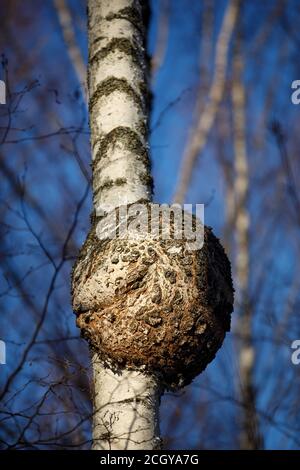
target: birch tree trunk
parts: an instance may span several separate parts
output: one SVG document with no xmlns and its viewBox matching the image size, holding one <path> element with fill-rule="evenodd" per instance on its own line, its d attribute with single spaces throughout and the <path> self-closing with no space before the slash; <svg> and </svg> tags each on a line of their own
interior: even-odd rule
<svg viewBox="0 0 300 470">
<path fill-rule="evenodd" d="M 148 107 L 147 84 L 147 68 L 144 49 L 144 27 L 140 2 L 129 0 L 88 0 L 89 46 L 89 74 L 88 79 L 90 99 L 90 117 L 92 153 L 94 208 L 98 214 L 108 204 L 115 207 L 151 198 L 151 180 L 147 147 L 147 115 Z M 93 358 L 94 380 L 94 392 L 93 449 L 155 449 L 160 445 L 158 413 L 161 390 L 155 378 L 135 371 L 120 370 L 116 373 L 104 366 L 95 353 Z"/>
<path fill-rule="evenodd" d="M 145 33 L 140 0 L 89 0 L 89 103 L 91 134 L 93 182 L 93 207 L 92 226 L 73 269 L 72 284 L 73 307 L 83 336 L 88 340 L 93 354 L 94 392 L 93 449 L 158 449 L 161 445 L 159 430 L 159 401 L 165 388 L 175 390 L 186 385 L 213 360 L 229 328 L 233 301 L 233 292 L 230 265 L 222 247 L 210 228 L 203 227 L 196 218 L 177 208 L 172 223 L 168 206 L 160 210 L 157 220 L 153 215 L 157 208 L 151 201 L 152 188 L 147 141 L 147 122 L 149 105 L 144 41 Z M 108 217 L 117 214 L 120 227 L 120 210 L 130 209 L 134 208 L 146 212 L 146 225 L 141 238 L 136 239 L 134 229 L 128 237 L 100 237 L 97 229 L 111 227 Z M 184 235 L 183 229 L 187 227 L 189 218 L 204 242 L 195 247 Z M 179 226 L 178 237 L 174 233 Z"/>
<path fill-rule="evenodd" d="M 137 371 L 120 370 L 116 373 L 103 365 L 96 354 L 93 358 L 94 384 L 95 390 L 94 400 L 93 450 L 126 449 L 144 450 L 161 448 L 159 422 L 159 407 L 162 390 L 156 378 Z"/>
</svg>

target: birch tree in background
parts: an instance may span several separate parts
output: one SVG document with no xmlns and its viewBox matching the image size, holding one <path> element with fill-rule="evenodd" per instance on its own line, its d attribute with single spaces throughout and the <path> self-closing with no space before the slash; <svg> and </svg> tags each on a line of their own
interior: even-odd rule
<svg viewBox="0 0 300 470">
<path fill-rule="evenodd" d="M 85 65 L 80 49 L 77 44 L 76 39 L 75 33 L 72 22 L 72 17 L 67 2 L 64 0 L 54 0 L 54 4 L 56 9 L 59 22 L 61 27 L 62 33 L 67 50 L 82 90 L 83 98 L 87 101 L 86 73 L 86 69 Z"/>
<path fill-rule="evenodd" d="M 253 315 L 250 297 L 250 254 L 249 239 L 250 213 L 248 209 L 249 175 L 249 170 L 246 139 L 246 94 L 243 81 L 244 63 L 242 49 L 242 32 L 240 27 L 237 32 L 233 54 L 233 70 L 232 93 L 234 160 L 235 180 L 234 178 L 235 215 L 236 259 L 235 264 L 238 295 L 237 295 L 239 315 L 236 327 L 236 332 L 239 339 L 239 358 L 240 388 L 242 407 L 240 446 L 243 449 L 253 450 L 263 448 L 263 443 L 259 428 L 259 422 L 256 409 L 256 391 L 254 381 L 255 358 L 256 354 L 253 337 Z"/>
<path fill-rule="evenodd" d="M 92 155 L 93 185 L 93 205 L 92 226 L 73 271 L 73 306 L 82 335 L 89 341 L 93 357 L 94 391 L 93 449 L 155 449 L 161 446 L 159 427 L 159 402 L 164 389 L 175 390 L 188 384 L 214 357 L 230 327 L 233 293 L 230 265 L 222 247 L 209 228 L 203 227 L 196 218 L 183 212 L 180 207 L 173 208 L 171 220 L 169 208 L 165 208 L 155 221 L 162 225 L 153 225 L 152 213 L 155 207 L 151 202 L 152 184 L 148 152 L 147 131 L 149 104 L 147 65 L 145 54 L 145 22 L 143 18 L 144 4 L 137 0 L 90 0 L 88 5 L 89 55 L 89 101 Z M 147 210 L 146 225 L 142 240 L 134 237 L 123 238 L 116 233 L 113 239 L 99 236 L 99 227 L 105 230 L 109 227 L 110 215 L 117 213 L 119 227 L 123 223 L 119 212 L 124 208 L 136 211 L 131 213 L 131 220 L 136 221 L 139 211 Z M 192 250 L 187 242 L 185 230 L 190 219 L 193 230 L 203 229 L 202 245 Z M 160 231 L 175 231 L 175 218 L 181 216 L 180 237 L 166 237 Z M 157 236 L 149 235 L 149 220 Z"/>
<path fill-rule="evenodd" d="M 36 8 L 36 3 L 1 0 L 0 31 L 3 74 L 7 92 L 7 106 L 1 105 L 0 171 L 2 175 L 1 222 L 1 338 L 7 345 L 7 364 L 1 367 L 0 448 L 12 450 L 37 449 L 88 449 L 91 444 L 90 419 L 92 414 L 90 360 L 86 342 L 80 339 L 69 304 L 69 272 L 88 226 L 91 207 L 86 185 L 90 180 L 90 130 L 86 127 L 87 117 L 79 91 L 79 81 L 70 61 L 79 56 L 69 49 L 77 45 L 84 59 L 86 43 L 86 0 L 74 2 L 57 0 L 56 4 L 68 6 L 65 25 L 59 24 L 54 2 L 43 2 L 42 8 Z M 165 448 L 224 449 L 254 447 L 298 449 L 300 411 L 297 385 L 300 371 L 291 361 L 291 344 L 300 334 L 298 315 L 300 306 L 299 287 L 299 211 L 296 176 L 299 172 L 299 108 L 290 102 L 291 83 L 297 76 L 297 26 L 300 12 L 296 1 L 277 0 L 273 2 L 245 2 L 235 24 L 244 31 L 241 49 L 244 71 L 232 75 L 236 37 L 233 33 L 228 52 L 225 87 L 208 139 L 193 168 L 193 177 L 188 190 L 189 202 L 209 201 L 205 217 L 215 222 L 223 240 L 229 239 L 227 251 L 233 260 L 237 253 L 236 210 L 244 191 L 236 195 L 237 173 L 236 152 L 239 108 L 246 117 L 243 140 L 246 148 L 248 193 L 242 204 L 249 216 L 249 229 L 239 224 L 248 239 L 239 245 L 246 254 L 249 266 L 247 294 L 251 309 L 250 354 L 245 353 L 244 374 L 240 372 L 243 332 L 240 326 L 241 286 L 235 269 L 237 300 L 233 334 L 212 366 L 182 393 L 165 397 L 161 411 Z M 166 56 L 156 76 L 154 91 L 152 140 L 157 176 L 157 197 L 169 193 L 174 180 L 175 149 L 182 150 L 193 110 L 201 92 L 199 114 L 203 111 L 214 74 L 216 44 L 228 1 L 224 3 L 221 11 L 212 0 L 196 2 L 187 10 L 182 2 L 174 0 L 170 4 L 167 36 L 158 34 L 160 21 L 166 26 L 165 11 L 154 1 L 155 13 L 151 19 L 153 43 L 163 37 L 168 43 L 166 48 L 153 47 L 156 55 L 164 48 Z M 170 310 L 148 299 L 148 305 L 156 308 L 144 319 L 156 325 Z M 232 88 L 240 74 L 246 99 L 233 105 Z M 162 324 L 154 327 L 139 319 L 144 331 L 162 333 Z M 254 394 L 253 408 L 245 406 L 248 393 L 247 375 Z M 115 338 L 108 323 L 99 333 L 99 339 L 105 333 L 112 343 Z M 142 267 L 131 261 L 131 275 L 143 275 Z M 152 284 L 149 292 L 158 303 L 160 290 Z M 111 446 L 117 446 L 108 429 L 101 438 L 110 437 Z M 137 348 L 130 347 L 131 356 L 139 347 L 140 338 L 133 337 Z M 226 204 L 227 220 L 223 220 L 221 200 Z M 199 80 L 197 89 L 182 93 Z M 177 288 L 178 294 L 173 303 L 176 308 L 182 289 Z M 86 311 L 78 315 L 78 322 L 89 315 Z M 190 66 L 198 60 L 200 50 L 201 61 L 197 68 Z M 113 317 L 111 306 L 106 313 L 107 320 Z M 163 377 L 156 374 L 159 391 Z M 129 361 L 119 368 L 126 371 Z M 167 179 L 164 172 L 167 167 L 170 171 Z M 81 70 L 87 72 L 86 63 Z"/>
<path fill-rule="evenodd" d="M 201 104 L 199 97 L 196 106 L 196 121 L 192 129 L 183 155 L 182 162 L 177 185 L 174 196 L 174 201 L 181 203 L 183 202 L 191 180 L 192 172 L 198 156 L 203 150 L 205 146 L 210 132 L 214 123 L 217 112 L 223 97 L 226 80 L 227 57 L 230 44 L 234 30 L 240 6 L 240 0 L 230 0 L 225 11 L 222 24 L 216 45 L 214 72 L 210 89 L 208 93 L 208 97 L 203 110 L 199 111 Z"/>
</svg>

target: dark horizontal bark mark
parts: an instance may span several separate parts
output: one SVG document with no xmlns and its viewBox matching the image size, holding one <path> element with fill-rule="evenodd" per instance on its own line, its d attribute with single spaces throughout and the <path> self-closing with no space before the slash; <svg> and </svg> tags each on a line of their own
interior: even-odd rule
<svg viewBox="0 0 300 470">
<path fill-rule="evenodd" d="M 151 407 L 150 398 L 148 397 L 132 397 L 134 398 L 129 398 L 118 401 L 117 404 L 130 404 L 134 405 L 139 404 L 144 404 L 145 407 Z"/>
<path fill-rule="evenodd" d="M 95 178 L 97 172 L 102 170 L 97 168 L 99 161 L 107 156 L 108 148 L 112 146 L 113 148 L 119 141 L 123 144 L 125 148 L 134 154 L 138 160 L 142 162 L 145 166 L 145 172 L 139 174 L 139 178 L 142 183 L 148 187 L 152 195 L 153 189 L 153 180 L 151 176 L 151 165 L 147 149 L 140 139 L 138 133 L 129 128 L 120 126 L 114 129 L 101 139 L 100 143 L 100 147 L 92 164 L 92 171 Z M 94 196 L 96 196 L 101 190 L 111 188 L 112 186 L 110 182 L 106 182 L 98 188 L 94 190 Z M 118 185 L 126 184 L 119 181 Z"/>
<path fill-rule="evenodd" d="M 139 31 L 142 36 L 145 32 L 141 13 L 136 7 L 132 6 L 130 7 L 126 7 L 122 9 L 117 13 L 112 13 L 106 16 L 105 20 L 110 21 L 116 19 L 121 19 L 125 20 L 129 22 Z"/>
<path fill-rule="evenodd" d="M 104 39 L 105 39 L 106 36 L 100 36 L 102 35 L 98 36 L 94 39 L 94 40 L 90 42 L 90 49 L 93 49 L 96 45 L 97 44 Z"/>
<path fill-rule="evenodd" d="M 111 53 L 117 51 L 119 51 L 130 57 L 130 58 L 134 64 L 142 69 L 143 61 L 143 55 L 140 47 L 127 38 L 113 38 L 106 46 L 100 49 L 92 56 L 91 56 L 89 60 L 91 65 L 97 64 Z"/>
<path fill-rule="evenodd" d="M 96 198 L 99 193 L 106 190 L 111 189 L 114 187 L 118 187 L 127 185 L 128 183 L 127 179 L 125 178 L 118 178 L 115 180 L 106 179 L 98 188 L 94 188 L 93 193 L 94 198 Z M 139 174 L 139 178 L 143 184 L 147 187 L 150 192 L 153 193 L 153 178 L 149 175 L 147 173 Z"/>
<path fill-rule="evenodd" d="M 128 127 L 120 126 L 115 128 L 111 131 L 104 137 L 100 141 L 100 147 L 98 151 L 92 164 L 92 169 L 93 173 L 96 169 L 96 166 L 99 161 L 107 156 L 107 151 L 110 146 L 115 146 L 119 142 L 123 143 L 125 148 L 137 156 L 139 160 L 143 162 L 149 171 L 151 170 L 150 166 L 150 162 L 147 149 L 145 145 L 141 141 L 139 136 L 137 132 Z"/>
<path fill-rule="evenodd" d="M 97 87 L 90 99 L 89 104 L 90 112 L 95 105 L 102 96 L 107 96 L 116 91 L 120 91 L 128 95 L 140 108 L 145 113 L 144 106 L 141 98 L 132 87 L 125 78 L 120 79 L 115 77 L 109 77 L 101 82 Z"/>
<path fill-rule="evenodd" d="M 116 186 L 123 186 L 127 184 L 127 179 L 125 178 L 118 178 L 114 180 L 110 179 L 105 180 L 95 191 L 95 195 L 100 191 L 107 189 L 110 189 Z"/>
</svg>

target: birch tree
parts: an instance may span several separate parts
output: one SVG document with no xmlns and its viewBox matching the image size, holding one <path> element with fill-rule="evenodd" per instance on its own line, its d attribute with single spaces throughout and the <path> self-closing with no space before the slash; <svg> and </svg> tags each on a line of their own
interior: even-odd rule
<svg viewBox="0 0 300 470">
<path fill-rule="evenodd" d="M 239 365 L 242 411 L 240 445 L 241 449 L 255 450 L 263 447 L 263 443 L 259 428 L 259 422 L 256 409 L 256 393 L 254 381 L 255 351 L 253 335 L 253 313 L 249 294 L 250 290 L 249 284 L 250 274 L 249 239 L 250 215 L 248 208 L 249 176 L 249 172 L 246 139 L 246 118 L 245 114 L 246 100 L 246 94 L 242 78 L 243 76 L 244 64 L 242 50 L 242 32 L 239 28 L 233 53 L 233 71 L 232 90 L 234 137 L 234 157 L 235 179 L 234 184 L 235 206 L 235 226 L 237 250 L 235 264 L 238 293 L 237 297 L 239 309 L 239 315 L 236 328 L 237 334 L 240 339 L 239 349 Z"/>
<path fill-rule="evenodd" d="M 158 216 L 159 231 L 155 225 L 156 237 L 148 233 L 154 207 L 151 201 L 152 191 L 147 135 L 149 100 L 143 9 L 140 0 L 88 0 L 89 70 L 88 77 L 93 179 L 93 201 L 92 226 L 73 271 L 73 308 L 77 315 L 77 324 L 90 345 L 92 357 L 94 389 L 93 449 L 156 449 L 161 447 L 159 424 L 159 408 L 160 398 L 165 389 L 175 390 L 188 384 L 215 356 L 230 326 L 233 296 L 230 266 L 222 247 L 209 228 L 201 226 L 195 217 L 190 217 L 193 229 L 202 227 L 204 244 L 192 251 L 185 238 L 164 238 L 160 231 L 170 227 L 173 234 L 176 214 L 182 216 L 180 229 L 182 234 L 188 216 L 180 208 L 164 209 Z M 117 214 L 116 219 L 121 226 L 120 212 L 122 208 L 131 209 L 135 203 L 139 203 L 137 212 L 132 212 L 131 220 L 137 222 L 137 214 L 146 209 L 146 228 L 142 239 L 133 237 L 121 238 L 117 229 L 114 238 L 98 236 L 110 227 L 110 214 Z"/>
</svg>

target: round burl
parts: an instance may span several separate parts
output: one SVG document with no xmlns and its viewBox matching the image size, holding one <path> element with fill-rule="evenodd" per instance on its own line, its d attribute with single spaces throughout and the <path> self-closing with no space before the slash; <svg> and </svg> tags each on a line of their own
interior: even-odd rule
<svg viewBox="0 0 300 470">
<path fill-rule="evenodd" d="M 96 231 L 98 221 L 94 220 L 93 226 L 83 247 L 73 271 L 72 291 L 73 297 L 73 308 L 77 315 L 77 324 L 81 329 L 82 334 L 105 363 L 112 367 L 124 367 L 143 370 L 159 375 L 166 388 L 175 389 L 190 383 L 193 378 L 202 371 L 215 356 L 223 341 L 225 334 L 230 328 L 230 318 L 233 302 L 233 291 L 230 264 L 220 243 L 210 228 L 205 227 L 203 248 L 189 252 L 186 240 L 156 239 L 147 234 L 142 240 L 131 237 L 99 240 Z"/>
</svg>

